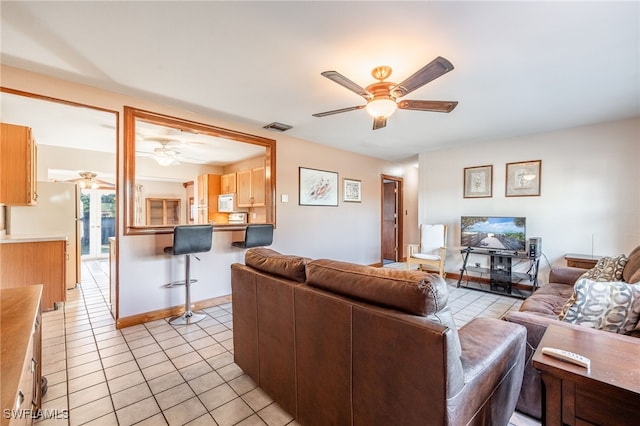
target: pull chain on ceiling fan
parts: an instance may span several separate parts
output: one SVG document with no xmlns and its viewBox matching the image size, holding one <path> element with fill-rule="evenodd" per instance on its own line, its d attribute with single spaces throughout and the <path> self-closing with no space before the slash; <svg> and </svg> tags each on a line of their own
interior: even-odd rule
<svg viewBox="0 0 640 426">
<path fill-rule="evenodd" d="M 437 58 L 400 83 L 385 81 L 392 74 L 392 69 L 387 66 L 380 66 L 372 69 L 372 75 L 378 82 L 371 84 L 365 88 L 363 88 L 336 71 L 325 71 L 320 74 L 364 98 L 367 102 L 366 104 L 313 114 L 316 118 L 365 108 L 374 119 L 373 130 L 385 127 L 387 119 L 398 109 L 438 112 L 450 112 L 457 106 L 458 101 L 397 100 L 406 95 L 454 69 L 452 64 L 444 58 L 438 56 Z"/>
</svg>

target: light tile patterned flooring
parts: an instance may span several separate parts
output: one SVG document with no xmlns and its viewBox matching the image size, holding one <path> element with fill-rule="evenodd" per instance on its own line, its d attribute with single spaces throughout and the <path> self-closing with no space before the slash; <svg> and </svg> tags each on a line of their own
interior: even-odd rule
<svg viewBox="0 0 640 426">
<path fill-rule="evenodd" d="M 62 425 L 253 425 L 297 425 L 295 421 L 263 392 L 233 361 L 232 322 L 232 304 L 225 304 L 206 309 L 207 319 L 189 326 L 172 326 L 164 319 L 118 330 L 108 308 L 108 261 L 83 261 L 83 285 L 67 292 L 67 300 L 58 310 L 43 313 L 43 375 L 48 379 L 48 390 L 43 399 L 44 418 L 36 422 L 37 426 Z M 451 286 L 450 301 L 456 323 L 460 327 L 476 316 L 500 317 L 510 309 L 517 309 L 521 300 Z M 511 425 L 526 426 L 540 424 L 516 413 L 511 420 Z"/>
</svg>

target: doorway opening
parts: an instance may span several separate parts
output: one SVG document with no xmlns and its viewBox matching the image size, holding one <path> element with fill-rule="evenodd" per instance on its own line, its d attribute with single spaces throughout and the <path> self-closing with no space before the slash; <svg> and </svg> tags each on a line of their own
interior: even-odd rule
<svg viewBox="0 0 640 426">
<path fill-rule="evenodd" d="M 401 249 L 403 246 L 403 208 L 402 204 L 403 194 L 403 179 L 395 176 L 381 175 L 382 195 L 381 207 L 382 211 L 381 236 L 381 264 L 383 265 L 401 261 L 403 253 Z"/>
</svg>

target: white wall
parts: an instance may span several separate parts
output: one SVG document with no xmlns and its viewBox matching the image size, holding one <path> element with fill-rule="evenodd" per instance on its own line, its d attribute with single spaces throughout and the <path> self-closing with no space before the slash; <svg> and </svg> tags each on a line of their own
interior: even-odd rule
<svg viewBox="0 0 640 426">
<path fill-rule="evenodd" d="M 526 216 L 527 237 L 542 237 L 543 254 L 552 265 L 565 265 L 563 257 L 565 253 L 580 253 L 602 255 L 615 255 L 628 252 L 640 244 L 640 175 L 638 166 L 640 157 L 640 118 L 583 127 L 420 154 L 419 212 L 420 223 L 447 223 L 450 227 L 446 270 L 458 273 L 462 262 L 460 251 L 460 215 L 497 216 Z M 541 195 L 533 197 L 505 197 L 505 179 L 506 163 L 542 159 L 541 184 Z M 493 198 L 463 199 L 463 168 L 468 167 L 493 164 Z M 540 278 L 546 283 L 548 268 L 541 271 Z M 547 260 L 543 259 L 541 266 L 548 266 Z"/>
<path fill-rule="evenodd" d="M 118 178 L 121 183 L 124 173 L 122 116 L 125 105 L 277 140 L 276 173 L 276 229 L 272 248 L 284 253 L 338 259 L 368 264 L 380 262 L 381 173 L 398 176 L 415 176 L 415 172 L 393 163 L 322 146 L 266 130 L 259 126 L 248 126 L 194 113 L 145 100 L 52 78 L 2 65 L 2 86 L 107 109 L 119 113 L 118 152 Z M 122 318 L 181 304 L 184 299 L 184 288 L 166 289 L 166 283 L 183 278 L 183 259 L 164 255 L 163 248 L 172 244 L 172 234 L 123 236 L 123 211 L 124 185 L 118 186 L 119 217 L 118 221 L 119 317 Z M 192 289 L 192 300 L 196 301 L 230 294 L 230 263 L 243 261 L 244 251 L 230 247 L 232 241 L 242 239 L 242 232 L 214 232 L 213 251 L 200 255 L 201 261 L 192 262 L 192 277 L 200 280 Z M 362 180 L 362 203 L 339 203 L 339 207 L 311 207 L 298 205 L 298 170 L 300 166 L 339 172 L 340 186 L 344 177 Z M 405 198 L 416 200 L 417 185 L 407 185 L 405 189 Z M 289 203 L 280 202 L 282 193 L 289 196 Z"/>
</svg>

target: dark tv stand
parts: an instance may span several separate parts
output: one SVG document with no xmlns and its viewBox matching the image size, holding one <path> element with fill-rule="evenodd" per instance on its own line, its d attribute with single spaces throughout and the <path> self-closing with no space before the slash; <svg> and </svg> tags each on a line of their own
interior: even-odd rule
<svg viewBox="0 0 640 426">
<path fill-rule="evenodd" d="M 516 297 L 527 298 L 539 285 L 537 277 L 540 257 L 530 257 L 528 254 L 505 250 L 482 250 L 470 248 L 466 248 L 460 251 L 463 256 L 463 264 L 457 286 L 469 288 Z M 489 268 L 469 265 L 469 258 L 470 254 L 490 257 Z M 513 270 L 514 261 L 518 263 L 527 262 L 528 266 L 527 272 L 517 272 Z M 469 273 L 476 274 L 476 286 L 470 285 Z M 466 284 L 462 283 L 466 273 L 467 278 Z M 483 280 L 488 287 L 482 285 Z"/>
</svg>

